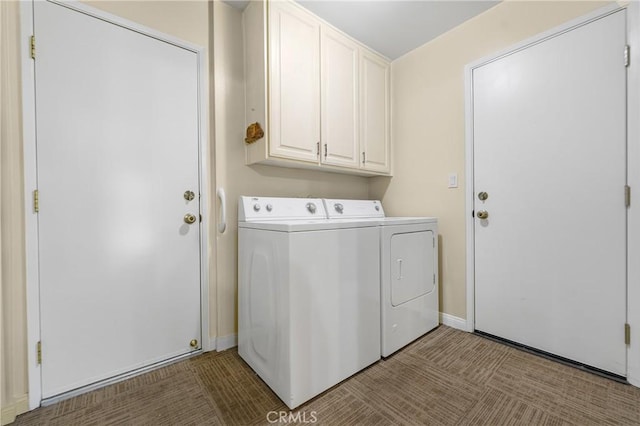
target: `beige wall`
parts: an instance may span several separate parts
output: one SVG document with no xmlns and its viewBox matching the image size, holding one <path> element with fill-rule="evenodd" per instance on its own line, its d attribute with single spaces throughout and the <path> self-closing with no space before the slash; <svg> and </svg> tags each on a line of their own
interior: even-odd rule
<svg viewBox="0 0 640 426">
<path fill-rule="evenodd" d="M 194 1 L 184 0 L 163 1 L 165 0 L 122 1 L 82 0 L 87 4 L 112 14 L 143 25 L 156 30 L 208 49 L 209 45 L 209 27 L 210 15 L 209 11 L 210 5 L 207 0 L 198 0 Z"/>
<path fill-rule="evenodd" d="M 392 63 L 392 131 L 394 170 L 394 178 L 375 178 L 371 180 L 370 192 L 371 198 L 382 198 L 387 213 L 394 215 L 430 215 L 439 217 L 440 243 L 440 279 L 441 311 L 462 318 L 466 318 L 464 175 L 465 160 L 464 81 L 464 67 L 468 64 L 602 6 L 605 2 L 555 1 L 506 1 L 400 58 Z M 460 186 L 456 189 L 447 189 L 448 173 L 457 173 Z"/>
<path fill-rule="evenodd" d="M 0 404 L 3 424 L 28 408 L 27 400 L 26 341 L 26 318 L 24 250 L 23 175 L 22 170 L 20 66 L 18 2 L 0 2 L 0 273 L 1 293 L 0 314 Z"/>
<path fill-rule="evenodd" d="M 244 161 L 244 97 L 241 13 L 223 3 L 200 1 L 90 2 L 96 7 L 214 51 L 211 68 L 212 116 L 210 155 L 211 175 L 209 193 L 210 204 L 214 205 L 216 184 L 227 191 L 227 231 L 221 235 L 215 232 L 216 211 L 210 209 L 211 260 L 210 265 L 211 335 L 224 337 L 236 334 L 237 272 L 237 200 L 240 195 L 306 196 L 383 199 L 387 212 L 393 215 L 433 215 L 440 217 L 442 311 L 460 317 L 465 317 L 464 185 L 452 190 L 446 189 L 448 172 L 458 172 L 460 183 L 464 182 L 464 66 L 468 63 L 601 6 L 594 2 L 510 2 L 501 4 L 398 60 L 392 64 L 393 110 L 394 178 L 365 178 L 318 172 L 260 166 L 245 166 Z M 18 55 L 18 9 L 14 3 L 2 1 L 0 5 L 1 134 L 0 217 L 2 293 L 0 299 L 2 309 L 0 363 L 1 370 L 0 397 L 3 407 L 19 407 L 26 395 L 26 341 L 23 204 Z M 214 44 L 208 45 L 213 32 Z"/>
<path fill-rule="evenodd" d="M 218 288 L 218 335 L 223 337 L 237 332 L 237 257 L 237 203 L 239 195 L 278 196 L 304 196 L 346 198 L 368 198 L 368 178 L 311 171 L 279 168 L 266 166 L 246 166 L 244 162 L 244 140 L 246 125 L 244 117 L 244 105 L 242 13 L 223 3 L 216 2 L 214 12 L 214 55 L 216 151 L 216 179 L 218 186 L 223 187 L 227 194 L 227 215 L 228 227 L 226 233 L 218 236 L 218 261 L 217 266 Z"/>
</svg>

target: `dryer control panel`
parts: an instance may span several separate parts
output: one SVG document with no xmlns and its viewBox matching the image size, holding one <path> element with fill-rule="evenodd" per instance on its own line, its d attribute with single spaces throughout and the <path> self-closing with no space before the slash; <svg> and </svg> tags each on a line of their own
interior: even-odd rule
<svg viewBox="0 0 640 426">
<path fill-rule="evenodd" d="M 370 218 L 383 218 L 385 217 L 381 202 L 377 200 L 358 200 L 336 199 L 324 199 L 325 206 L 329 219 L 347 219 Z"/>
</svg>

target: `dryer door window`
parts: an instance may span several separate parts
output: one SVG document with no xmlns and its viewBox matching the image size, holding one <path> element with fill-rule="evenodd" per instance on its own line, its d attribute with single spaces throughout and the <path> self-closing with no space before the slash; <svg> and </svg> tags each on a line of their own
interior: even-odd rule
<svg viewBox="0 0 640 426">
<path fill-rule="evenodd" d="M 397 306 L 433 291 L 435 287 L 434 262 L 434 233 L 430 231 L 415 232 L 394 234 L 391 239 L 390 269 L 391 273 L 391 306 Z"/>
</svg>

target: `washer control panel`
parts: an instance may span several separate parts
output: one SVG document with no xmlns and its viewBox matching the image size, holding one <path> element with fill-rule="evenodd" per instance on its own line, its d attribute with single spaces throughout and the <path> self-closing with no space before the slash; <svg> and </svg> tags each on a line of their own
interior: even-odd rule
<svg viewBox="0 0 640 426">
<path fill-rule="evenodd" d="M 315 214 L 317 209 L 316 204 L 312 202 L 310 202 L 306 204 L 307 211 L 308 210 L 311 214 Z"/>
<path fill-rule="evenodd" d="M 241 196 L 239 202 L 238 217 L 238 221 L 286 220 L 327 219 L 327 214 L 322 199 L 302 198 L 255 197 L 247 196 Z"/>
</svg>

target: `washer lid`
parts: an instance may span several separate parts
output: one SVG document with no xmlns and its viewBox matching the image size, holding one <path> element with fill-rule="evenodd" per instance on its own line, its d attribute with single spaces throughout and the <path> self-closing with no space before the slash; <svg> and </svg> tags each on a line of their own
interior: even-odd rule
<svg viewBox="0 0 640 426">
<path fill-rule="evenodd" d="M 379 200 L 358 200 L 336 199 L 324 199 L 325 206 L 329 219 L 347 219 L 370 218 L 384 218 L 384 211 Z"/>
<path fill-rule="evenodd" d="M 324 219 L 320 220 L 282 220 L 254 221 L 238 222 L 238 228 L 255 229 L 284 232 L 326 231 L 329 230 L 372 227 L 378 227 L 380 223 L 378 220 L 374 221 L 365 219 L 361 220 L 335 221 Z"/>
<path fill-rule="evenodd" d="M 418 224 L 427 223 L 437 223 L 437 218 L 433 217 L 385 217 L 381 222 L 381 226 L 404 225 Z"/>
</svg>

